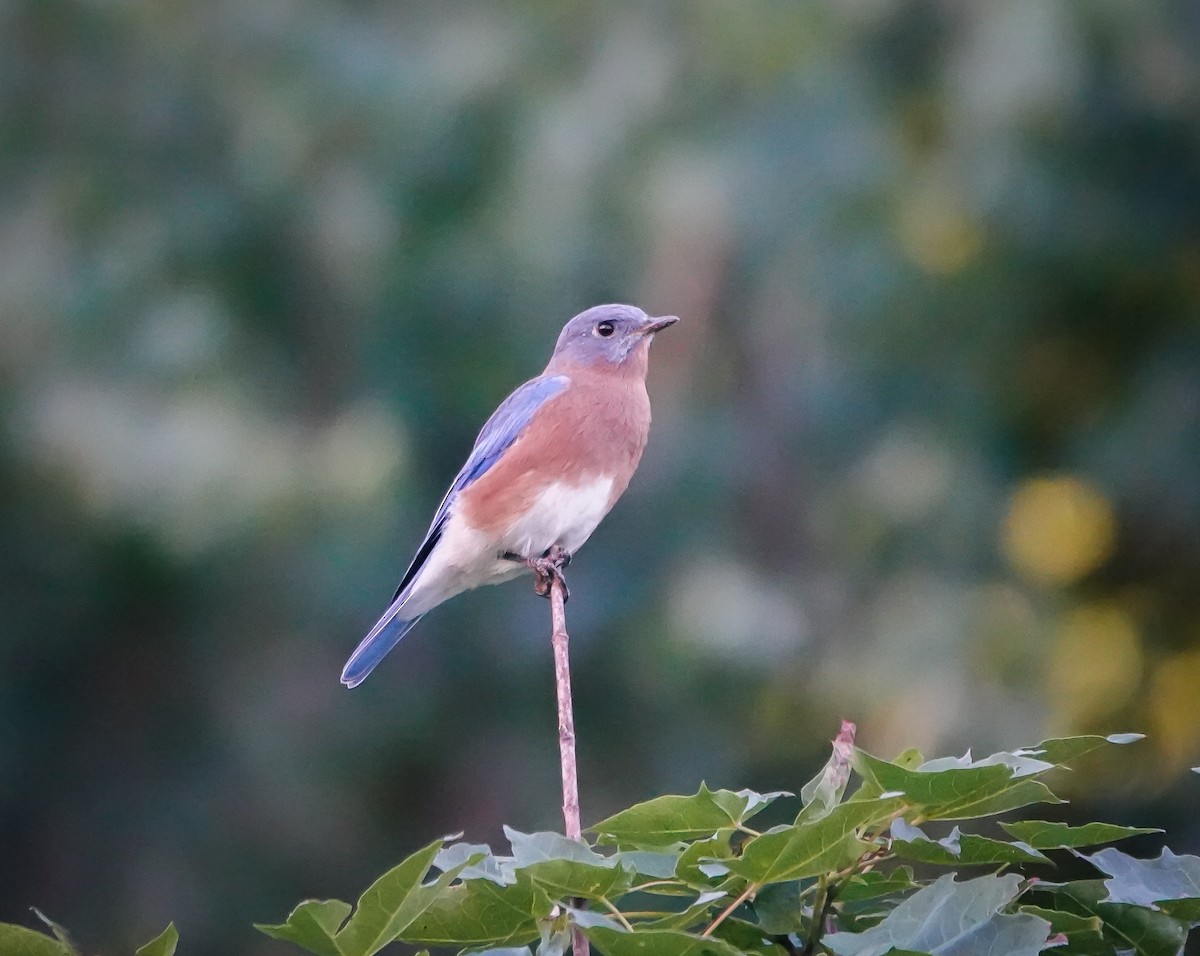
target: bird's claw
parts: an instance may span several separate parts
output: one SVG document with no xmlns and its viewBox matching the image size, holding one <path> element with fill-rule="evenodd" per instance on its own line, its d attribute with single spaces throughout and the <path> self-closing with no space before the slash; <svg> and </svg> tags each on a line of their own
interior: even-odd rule
<svg viewBox="0 0 1200 956">
<path fill-rule="evenodd" d="M 571 558 L 570 554 L 557 546 L 553 546 L 542 557 L 526 559 L 526 564 L 533 570 L 535 577 L 534 592 L 540 596 L 549 598 L 555 580 L 561 585 L 564 601 L 569 600 L 570 593 L 562 570 L 570 563 Z"/>
<path fill-rule="evenodd" d="M 531 569 L 535 576 L 534 590 L 539 596 L 550 598 L 552 585 L 556 579 L 561 584 L 564 600 L 569 600 L 570 592 L 562 571 L 571 562 L 571 554 L 559 547 L 554 545 L 540 557 L 528 558 L 514 552 L 503 552 L 500 556 L 504 559 L 519 563 Z"/>
</svg>

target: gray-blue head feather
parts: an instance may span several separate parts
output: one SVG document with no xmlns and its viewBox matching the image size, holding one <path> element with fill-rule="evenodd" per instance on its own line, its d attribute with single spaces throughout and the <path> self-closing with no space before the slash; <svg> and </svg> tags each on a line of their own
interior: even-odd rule
<svg viewBox="0 0 1200 956">
<path fill-rule="evenodd" d="M 655 333 L 679 321 L 675 316 L 651 317 L 637 307 L 620 304 L 607 304 L 593 307 L 575 316 L 564 326 L 556 344 L 552 364 L 572 364 L 591 365 L 601 363 L 619 366 L 632 356 L 645 356 L 644 348 Z"/>
</svg>

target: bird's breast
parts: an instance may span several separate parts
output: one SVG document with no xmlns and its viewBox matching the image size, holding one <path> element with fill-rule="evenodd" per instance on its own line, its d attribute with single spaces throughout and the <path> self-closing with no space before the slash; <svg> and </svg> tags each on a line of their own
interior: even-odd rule
<svg viewBox="0 0 1200 956">
<path fill-rule="evenodd" d="M 505 548 L 526 556 L 538 556 L 556 544 L 570 554 L 580 548 L 610 509 L 614 479 L 610 476 L 596 476 L 582 482 L 554 481 L 532 494 L 529 506 L 512 521 L 505 534 Z"/>
<path fill-rule="evenodd" d="M 538 556 L 555 544 L 572 553 L 581 546 L 626 488 L 640 458 L 649 426 L 649 404 L 641 380 L 611 382 L 583 372 L 572 371 L 571 386 L 542 406 L 516 440 L 490 469 L 461 491 L 456 509 L 470 526 L 503 543 L 503 548 L 527 556 Z"/>
</svg>

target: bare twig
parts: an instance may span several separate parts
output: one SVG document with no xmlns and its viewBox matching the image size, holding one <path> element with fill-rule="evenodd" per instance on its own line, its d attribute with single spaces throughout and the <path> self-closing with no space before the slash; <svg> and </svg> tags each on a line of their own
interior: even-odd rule
<svg viewBox="0 0 1200 956">
<path fill-rule="evenodd" d="M 565 609 L 567 590 L 561 571 L 569 557 L 555 547 L 542 561 L 532 564 L 536 575 L 535 591 L 549 597 L 551 606 L 552 628 L 551 637 L 555 664 L 562 787 L 562 806 L 566 837 L 581 841 L 581 829 L 572 697 L 568 647 L 569 637 L 566 626 Z M 572 932 L 572 956 L 589 956 L 590 950 L 589 941 L 577 925 Z"/>
<path fill-rule="evenodd" d="M 552 641 L 555 665 L 558 713 L 558 730 L 561 764 L 563 811 L 566 837 L 581 840 L 581 828 L 571 682 L 568 645 L 569 637 L 566 627 L 564 594 L 561 576 L 555 575 L 551 582 L 550 598 L 552 617 Z"/>
</svg>

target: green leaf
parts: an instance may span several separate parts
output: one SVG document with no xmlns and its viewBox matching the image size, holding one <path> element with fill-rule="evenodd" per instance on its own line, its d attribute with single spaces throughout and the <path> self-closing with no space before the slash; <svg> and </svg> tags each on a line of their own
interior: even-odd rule
<svg viewBox="0 0 1200 956">
<path fill-rule="evenodd" d="M 1076 827 L 1063 823 L 1039 821 L 1019 821 L 1015 822 L 1001 822 L 1000 826 L 1019 840 L 1038 850 L 1085 847 L 1114 841 L 1136 835 L 1158 833 L 1163 831 L 1151 828 L 1129 827 L 1103 823 L 1091 823 Z"/>
<path fill-rule="evenodd" d="M 430 886 L 422 886 L 421 882 L 443 842 L 438 840 L 414 854 L 375 882 L 360 898 L 358 908 L 349 922 L 345 922 L 353 909 L 349 904 L 338 900 L 307 901 L 297 906 L 282 925 L 255 924 L 257 929 L 269 936 L 293 943 L 319 956 L 369 956 L 385 946 L 418 915 L 436 899 L 465 864 L 465 860 Z"/>
<path fill-rule="evenodd" d="M 1200 900 L 1193 898 L 1188 899 L 1166 900 L 1158 901 L 1157 906 L 1161 911 L 1174 918 L 1189 923 L 1192 927 L 1200 925 Z"/>
<path fill-rule="evenodd" d="M 546 889 L 550 896 L 557 899 L 582 898 L 593 900 L 619 895 L 627 890 L 630 884 L 629 875 L 620 869 L 605 869 L 592 867 L 571 861 L 557 860 L 532 865 L 524 869 L 532 879 Z"/>
<path fill-rule="evenodd" d="M 455 843 L 440 850 L 433 860 L 432 866 L 442 872 L 455 870 L 461 879 L 488 879 L 502 885 L 514 882 L 515 878 L 512 873 L 513 861 L 511 857 L 497 857 L 493 855 L 489 846 L 484 844 Z"/>
<path fill-rule="evenodd" d="M 855 933 L 860 933 L 877 925 L 890 913 L 896 904 L 896 901 L 880 900 L 874 900 L 861 903 L 840 905 L 837 918 L 837 929 L 842 932 Z"/>
<path fill-rule="evenodd" d="M 1046 920 L 1026 914 L 1011 915 L 999 913 L 1019 892 L 1020 878 L 1016 875 L 980 877 L 960 884 L 955 882 L 952 874 L 947 874 L 902 902 L 878 925 L 861 933 L 837 933 L 824 939 L 826 946 L 838 956 L 879 956 L 896 950 L 926 953 L 936 956 L 973 956 L 980 953 L 1002 953 L 1006 956 L 1037 956 L 1046 943 L 1050 928 Z"/>
<path fill-rule="evenodd" d="M 1038 758 L 1032 750 L 1020 750 L 1012 752 L 998 752 L 981 759 L 974 759 L 969 750 L 963 757 L 944 757 L 926 761 L 915 769 L 925 773 L 932 773 L 952 769 L 971 769 L 989 766 L 1006 766 L 1013 772 L 1013 776 L 1019 777 L 1035 775 L 1055 768 L 1055 764 Z"/>
<path fill-rule="evenodd" d="M 537 956 L 565 956 L 568 948 L 572 946 L 573 936 L 572 920 L 574 911 L 569 908 L 555 906 L 552 910 L 548 918 L 539 920 L 538 925 L 540 937 L 540 942 L 536 950 Z"/>
<path fill-rule="evenodd" d="M 919 828 L 897 819 L 892 825 L 891 851 L 902 858 L 923 862 L 949 866 L 1038 863 L 1049 864 L 1049 859 L 1028 845 L 1009 843 L 972 834 L 962 834 L 956 825 L 947 837 L 936 841 L 932 840 Z"/>
<path fill-rule="evenodd" d="M 752 904 L 752 908 L 762 932 L 768 935 L 783 935 L 799 931 L 802 924 L 803 908 L 800 899 L 801 881 L 796 880 L 771 884 L 765 887 L 756 894 Z"/>
<path fill-rule="evenodd" d="M 899 867 L 887 874 L 876 871 L 853 874 L 842 883 L 837 894 L 838 901 L 842 903 L 856 903 L 912 890 L 916 885 L 911 867 Z"/>
<path fill-rule="evenodd" d="M 443 889 L 434 896 L 422 912 L 397 935 L 400 940 L 414 945 L 484 947 L 512 946 L 530 942 L 539 938 L 538 920 L 547 918 L 553 905 L 548 895 L 524 873 L 518 873 L 516 883 L 502 887 L 487 879 L 470 880 Z"/>
<path fill-rule="evenodd" d="M 743 956 L 739 950 L 723 940 L 676 931 L 656 929 L 631 932 L 621 929 L 594 925 L 583 930 L 589 939 L 607 956 Z"/>
<path fill-rule="evenodd" d="M 891 761 L 893 763 L 905 769 L 915 770 L 925 762 L 925 757 L 919 749 L 915 748 L 908 748 Z"/>
<path fill-rule="evenodd" d="M 863 774 L 859 765 L 861 751 L 856 749 L 851 758 L 852 768 L 859 771 L 859 775 L 863 778 L 859 788 L 850 796 L 849 801 L 861 801 L 871 799 L 877 799 L 884 795 L 893 796 L 895 793 L 887 793 L 884 788 L 871 778 Z M 902 769 L 915 772 L 921 764 L 925 762 L 923 754 L 915 748 L 909 748 L 893 759 L 890 763 Z"/>
<path fill-rule="evenodd" d="M 172 921 L 154 940 L 145 944 L 136 950 L 135 956 L 174 956 L 178 943 L 178 933 Z"/>
<path fill-rule="evenodd" d="M 1047 920 L 1050 924 L 1052 934 L 1065 937 L 1066 942 L 1052 949 L 1055 956 L 1114 956 L 1114 945 L 1105 940 L 1103 934 L 1103 921 L 1097 916 L 1084 916 L 1060 910 L 1031 905 L 1021 905 L 1019 911 Z"/>
<path fill-rule="evenodd" d="M 740 805 L 741 809 L 737 811 L 739 815 L 739 823 L 743 823 L 779 799 L 796 796 L 790 791 L 782 790 L 763 793 L 749 789 L 743 789 L 732 793 L 732 799 L 729 791 L 717 791 L 716 799 L 732 810 Z"/>
<path fill-rule="evenodd" d="M 1195 923 L 1200 921 L 1200 857 L 1175 854 L 1165 847 L 1158 858 L 1149 860 L 1134 858 L 1114 848 L 1105 848 L 1090 856 L 1080 853 L 1076 854 L 1110 876 L 1104 883 L 1110 894 L 1104 902 L 1133 904 L 1164 912 L 1173 917 Z"/>
<path fill-rule="evenodd" d="M 328 900 L 324 901 L 308 900 L 298 905 L 283 924 L 273 925 L 255 924 L 255 928 L 267 935 L 299 946 L 319 956 L 342 956 L 335 941 L 337 931 L 352 910 L 351 905 L 340 900 Z"/>
<path fill-rule="evenodd" d="M 729 917 L 719 924 L 711 935 L 731 945 L 740 952 L 757 956 L 787 956 L 788 951 L 778 944 L 765 939 L 761 928 L 749 922 L 733 917 Z"/>
<path fill-rule="evenodd" d="M 841 804 L 827 816 L 816 822 L 777 828 L 748 841 L 743 845 L 741 857 L 728 862 L 731 872 L 761 886 L 768 883 L 792 880 L 826 873 L 847 866 L 873 846 L 858 837 L 858 831 L 883 821 L 903 808 L 904 802 L 894 798 Z"/>
<path fill-rule="evenodd" d="M 582 843 L 553 832 L 527 834 L 505 827 L 504 831 L 512 846 L 516 868 L 524 872 L 556 897 L 581 897 L 595 900 L 622 892 L 630 886 L 630 873 L 617 865 L 617 859 L 601 856 Z"/>
<path fill-rule="evenodd" d="M 1048 739 L 1029 750 L 1045 760 L 1060 766 L 1066 765 L 1086 754 L 1099 749 L 1108 744 L 1119 745 L 1127 745 L 1143 739 L 1145 735 L 1134 733 L 1121 733 L 1105 736 L 1089 735 L 1066 738 Z"/>
<path fill-rule="evenodd" d="M 619 851 L 614 857 L 622 867 L 635 873 L 639 879 L 660 880 L 674 878 L 680 854 L 676 852 L 635 850 L 631 851 Z"/>
<path fill-rule="evenodd" d="M 414 896 L 445 841 L 438 839 L 419 850 L 375 881 L 360 897 L 354 914 L 336 936 L 336 945 L 342 956 L 371 956 L 394 939 L 424 905 L 428 905 L 427 894 Z"/>
<path fill-rule="evenodd" d="M 646 928 L 678 930 L 682 931 L 703 919 L 707 922 L 715 901 L 728 899 L 728 893 L 719 890 L 703 892 L 681 912 L 668 914 L 656 919 L 652 919 L 638 925 Z"/>
<path fill-rule="evenodd" d="M 1108 893 L 1101 880 L 1090 880 L 1060 884 L 1038 883 L 1030 891 L 1038 897 L 1047 896 L 1053 900 L 1054 908 L 1083 916 L 1097 916 L 1102 920 L 1104 937 L 1122 951 L 1128 951 L 1140 956 L 1179 956 L 1188 932 L 1184 925 L 1164 914 L 1140 906 L 1103 902 Z"/>
<path fill-rule="evenodd" d="M 1062 803 L 1044 784 L 1027 777 L 1017 777 L 1013 768 L 1002 763 L 932 771 L 910 770 L 874 757 L 860 750 L 855 751 L 855 767 L 878 793 L 902 793 L 906 801 L 930 819 L 961 820 L 991 815 L 1035 803 Z"/>
<path fill-rule="evenodd" d="M 735 792 L 726 790 L 711 791 L 702 783 L 699 791 L 693 796 L 665 795 L 636 805 L 603 820 L 588 830 L 598 835 L 598 842 L 616 844 L 622 848 L 645 849 L 658 849 L 676 842 L 709 838 L 721 829 L 736 828 L 776 799 L 789 794 L 782 791 L 764 794 L 749 790 Z"/>
<path fill-rule="evenodd" d="M 74 956 L 73 950 L 63 943 L 42 933 L 23 927 L 0 922 L 0 952 L 5 956 Z"/>
<path fill-rule="evenodd" d="M 698 889 L 705 888 L 722 879 L 729 871 L 728 860 L 733 859 L 733 851 L 729 841 L 733 831 L 725 830 L 712 839 L 697 841 L 688 846 L 679 856 L 674 876 L 689 886 Z"/>
<path fill-rule="evenodd" d="M 598 854 L 583 842 L 549 831 L 529 834 L 504 826 L 503 831 L 513 850 L 515 864 L 520 869 L 534 863 L 557 860 L 568 860 L 598 867 L 615 868 L 615 859 Z"/>
<path fill-rule="evenodd" d="M 73 939 L 70 933 L 61 925 L 47 917 L 41 910 L 36 907 L 31 907 L 32 911 L 40 921 L 50 928 L 55 938 L 74 954 L 78 954 L 80 951 L 78 946 Z"/>
</svg>

